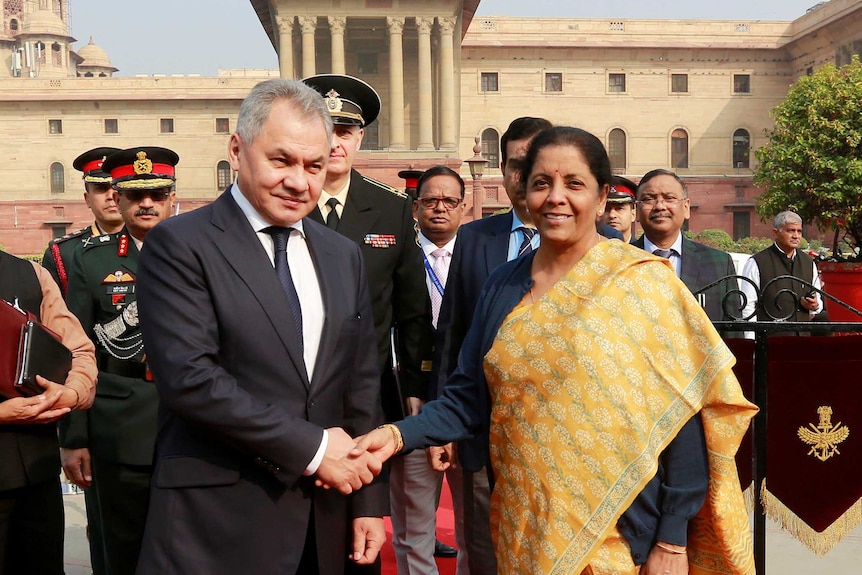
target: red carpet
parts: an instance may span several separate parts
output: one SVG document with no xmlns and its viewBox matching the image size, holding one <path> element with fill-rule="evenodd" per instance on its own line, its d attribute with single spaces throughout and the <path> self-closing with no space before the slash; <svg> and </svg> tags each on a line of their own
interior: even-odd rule
<svg viewBox="0 0 862 575">
<path fill-rule="evenodd" d="M 454 519 L 450 490 L 444 479 L 444 484 L 437 513 L 437 538 L 448 545 L 455 546 Z M 397 575 L 397 570 L 392 542 L 392 528 L 390 520 L 385 518 L 387 541 L 381 552 L 382 566 L 382 575 Z M 456 566 L 456 558 L 436 558 L 440 575 L 454 575 Z"/>
</svg>

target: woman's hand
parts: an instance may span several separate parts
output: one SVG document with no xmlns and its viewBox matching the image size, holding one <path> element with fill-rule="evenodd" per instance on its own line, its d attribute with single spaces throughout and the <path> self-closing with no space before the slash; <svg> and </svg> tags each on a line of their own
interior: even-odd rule
<svg viewBox="0 0 862 575">
<path fill-rule="evenodd" d="M 640 571 L 640 575 L 687 575 L 689 571 L 688 557 L 685 552 L 685 548 L 667 543 L 659 542 L 661 546 L 657 545 L 653 547 L 646 562 L 642 567 Z"/>
</svg>

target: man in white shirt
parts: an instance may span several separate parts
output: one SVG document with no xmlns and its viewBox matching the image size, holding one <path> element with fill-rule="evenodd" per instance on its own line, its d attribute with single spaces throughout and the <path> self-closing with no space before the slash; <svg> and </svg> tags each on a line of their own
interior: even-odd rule
<svg viewBox="0 0 862 575">
<path fill-rule="evenodd" d="M 437 497 L 441 479 L 440 473 L 431 468 L 424 452 L 417 450 L 403 457 L 393 458 L 390 473 L 391 514 L 393 526 L 393 542 L 399 574 L 424 575 L 436 575 L 438 571 L 434 558 Z M 417 185 L 417 198 L 413 203 L 413 217 L 418 223 L 420 244 L 423 256 L 427 288 L 431 300 L 432 324 L 436 329 L 457 232 L 464 210 L 464 182 L 457 173 L 444 165 L 429 168 L 419 179 Z M 463 492 L 460 467 L 451 467 L 446 472 L 455 510 L 456 536 L 459 549 L 456 574 L 467 573 L 466 547 L 463 537 Z"/>
</svg>

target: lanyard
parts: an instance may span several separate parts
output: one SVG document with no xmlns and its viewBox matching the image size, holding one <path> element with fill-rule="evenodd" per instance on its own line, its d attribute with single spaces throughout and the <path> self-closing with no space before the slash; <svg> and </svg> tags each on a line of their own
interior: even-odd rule
<svg viewBox="0 0 862 575">
<path fill-rule="evenodd" d="M 442 296 L 444 293 L 444 287 L 434 271 L 428 260 L 427 256 L 423 250 L 422 250 L 424 262 L 424 266 L 426 271 L 434 286 L 438 293 Z"/>
</svg>

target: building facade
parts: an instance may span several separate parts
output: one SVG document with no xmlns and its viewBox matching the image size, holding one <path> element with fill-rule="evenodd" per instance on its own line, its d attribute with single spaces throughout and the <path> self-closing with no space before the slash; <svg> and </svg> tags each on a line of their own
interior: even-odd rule
<svg viewBox="0 0 862 575">
<path fill-rule="evenodd" d="M 298 0 L 251 0 L 249 9 L 254 9 L 279 58 L 279 70 L 229 70 L 212 77 L 182 76 L 119 77 L 107 54 L 92 39 L 76 52 L 69 31 L 69 0 L 4 0 L 0 60 L 7 64 L 0 77 L 0 244 L 15 254 L 38 254 L 52 237 L 85 226 L 91 218 L 81 199 L 83 185 L 70 163 L 81 151 L 97 146 L 160 145 L 179 152 L 177 191 L 182 212 L 210 201 L 233 179 L 225 151 L 243 97 L 258 80 L 276 76 L 299 78 L 318 73 L 346 73 L 363 78 L 377 88 L 384 103 L 379 119 L 368 128 L 357 166 L 362 172 L 403 188 L 397 171 L 443 163 L 460 169 L 468 183 L 468 220 L 508 206 L 501 182 L 499 139 L 511 119 L 528 114 L 587 129 L 604 141 L 616 172 L 636 179 L 656 167 L 674 169 L 687 180 L 692 198 L 692 231 L 719 227 L 736 238 L 769 235 L 769 227 L 754 215 L 754 200 L 760 191 L 752 185 L 753 150 L 764 144 L 772 123 L 769 111 L 783 99 L 791 82 L 828 62 L 843 64 L 862 51 L 862 0 L 830 0 L 791 22 L 666 20 L 543 19 L 474 17 L 479 0 L 341 0 L 337 2 Z M 465 159 L 472 157 L 476 136 L 488 163 L 473 199 Z"/>
</svg>

